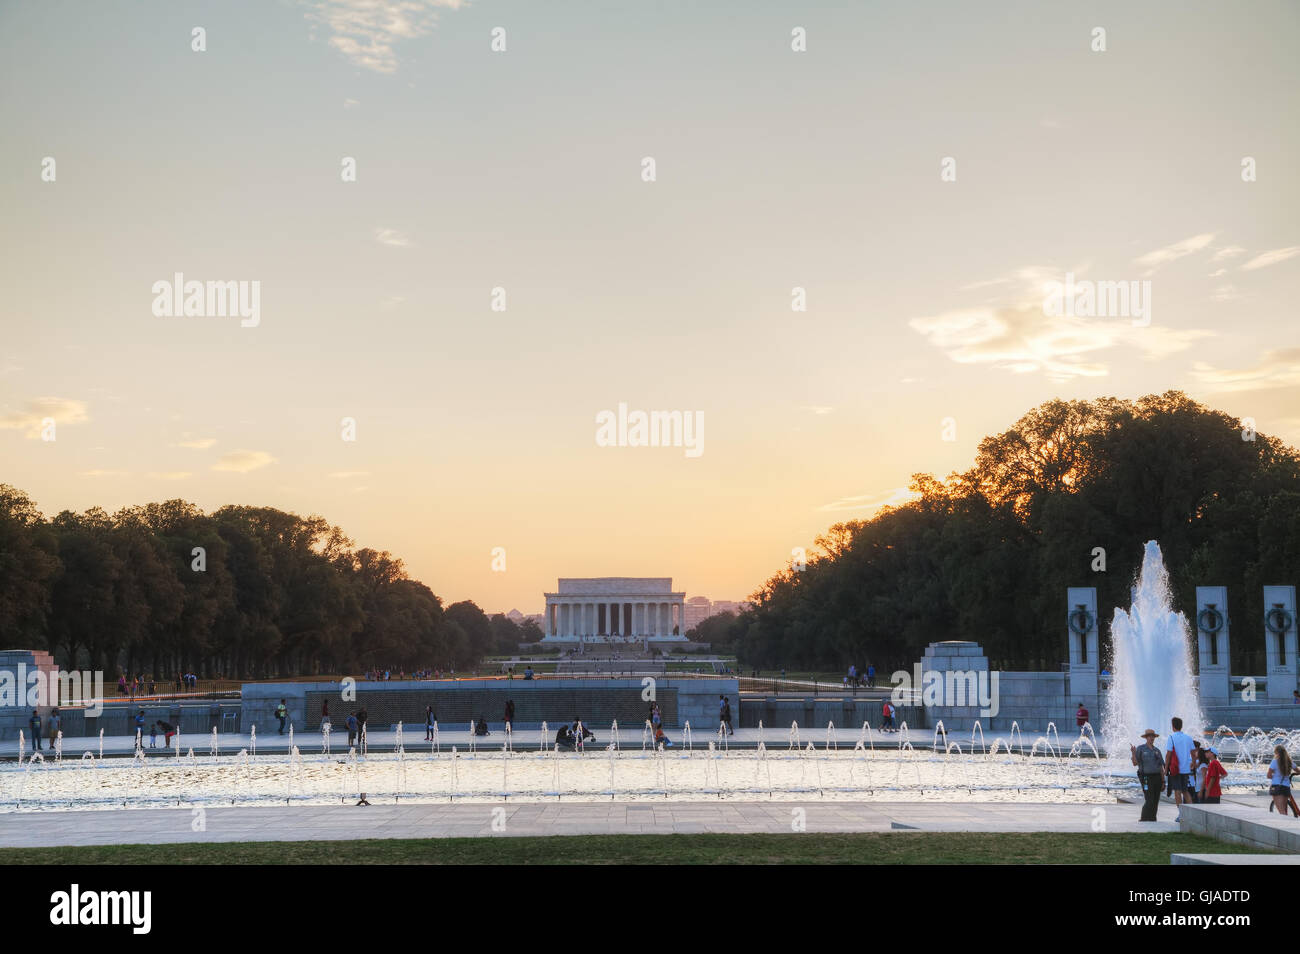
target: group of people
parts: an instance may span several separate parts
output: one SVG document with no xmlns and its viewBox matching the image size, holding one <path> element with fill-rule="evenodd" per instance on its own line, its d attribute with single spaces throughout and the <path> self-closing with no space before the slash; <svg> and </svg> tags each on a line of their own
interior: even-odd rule
<svg viewBox="0 0 1300 954">
<path fill-rule="evenodd" d="M 650 706 L 649 721 L 651 728 L 654 748 L 659 749 L 672 747 L 672 741 L 663 733 L 662 722 L 662 713 L 657 701 L 652 701 Z"/>
<path fill-rule="evenodd" d="M 1143 734 L 1144 744 L 1130 746 L 1132 764 L 1136 767 L 1144 798 L 1140 821 L 1156 821 L 1160 797 L 1163 793 L 1172 796 L 1179 811 L 1176 821 L 1181 819 L 1181 806 L 1190 803 L 1219 804 L 1221 799 L 1221 781 L 1228 773 L 1219 760 L 1217 750 L 1192 739 L 1183 729 L 1182 718 L 1173 717 L 1166 754 L 1154 744 L 1158 734 L 1149 727 Z M 1285 794 L 1289 795 L 1291 767 L 1285 748 L 1278 745 L 1269 774 L 1272 781 L 1275 771 L 1286 775 Z M 1286 801 L 1284 796 L 1278 810 L 1286 813 Z M 1283 784 L 1279 783 L 1270 789 L 1271 794 Z M 1283 760 L 1285 771 L 1279 768 L 1279 758 Z"/>
<path fill-rule="evenodd" d="M 151 696 L 157 694 L 157 686 L 155 678 L 138 675 L 128 680 L 127 674 L 120 673 L 117 688 L 118 694 L 132 699 L 143 694 Z M 184 673 L 177 671 L 174 682 L 176 692 L 197 690 L 198 676 L 193 673 Z"/>
<path fill-rule="evenodd" d="M 573 751 L 589 742 L 595 742 L 595 735 L 582 722 L 579 718 L 575 717 L 572 724 L 562 724 L 556 734 L 555 743 L 558 749 Z"/>
<path fill-rule="evenodd" d="M 898 730 L 895 724 L 896 708 L 890 700 L 886 698 L 882 705 L 882 710 L 880 732 L 897 732 Z"/>
<path fill-rule="evenodd" d="M 847 674 L 844 679 L 844 688 L 876 688 L 876 671 L 873 664 L 869 663 L 861 670 L 854 664 L 849 666 Z"/>
<path fill-rule="evenodd" d="M 55 707 L 50 712 L 49 716 L 43 721 L 38 710 L 34 708 L 29 719 L 29 725 L 31 732 L 34 752 L 41 750 L 42 727 L 45 727 L 48 733 L 48 742 L 51 749 L 53 749 L 60 732 L 62 723 L 59 709 Z"/>
<path fill-rule="evenodd" d="M 398 670 L 394 676 L 394 671 L 387 669 L 377 669 L 366 671 L 363 675 L 363 681 L 391 681 L 395 679 L 399 681 L 408 679 L 417 680 L 436 678 L 441 677 L 441 670 L 427 668 L 413 671 L 409 675 L 403 670 Z M 450 671 L 454 675 L 454 668 Z"/>
</svg>

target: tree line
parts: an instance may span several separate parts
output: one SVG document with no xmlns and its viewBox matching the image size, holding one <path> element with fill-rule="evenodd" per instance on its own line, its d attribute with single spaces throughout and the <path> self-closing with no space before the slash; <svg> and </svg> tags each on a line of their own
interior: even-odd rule
<svg viewBox="0 0 1300 954">
<path fill-rule="evenodd" d="M 407 668 L 468 669 L 489 653 L 515 652 L 520 642 L 540 640 L 541 630 L 532 620 L 520 626 L 500 613 L 490 618 L 470 600 L 446 605 L 426 585 L 408 577 L 401 560 L 386 551 L 355 547 L 342 531 L 317 515 L 305 517 L 267 507 L 227 506 L 209 514 L 183 499 L 126 508 L 111 516 L 98 507 L 79 513 L 64 511 L 48 521 L 24 492 L 0 483 L 0 633 L 10 647 L 50 650 L 60 666 L 166 677 L 182 670 L 206 677 L 249 678 Z"/>
<path fill-rule="evenodd" d="M 931 641 L 966 638 L 981 643 L 995 668 L 1056 670 L 1066 658 L 1066 587 L 1097 587 L 1103 662 L 1109 658 L 1109 625 L 1113 607 L 1127 607 L 1146 540 L 1159 541 L 1171 578 L 1176 608 L 1194 621 L 1196 585 L 1227 585 L 1234 674 L 1265 674 L 1262 585 L 1300 583 L 1300 458 L 1295 449 L 1173 391 L 1134 400 L 1050 401 L 1028 412 L 1008 431 L 981 441 L 973 467 L 944 479 L 917 473 L 909 486 L 918 498 L 868 519 L 837 524 L 817 540 L 817 551 L 803 568 L 793 566 L 771 577 L 751 599 L 753 608 L 728 624 L 744 667 L 830 670 L 874 662 L 878 669 L 910 668 Z"/>
</svg>

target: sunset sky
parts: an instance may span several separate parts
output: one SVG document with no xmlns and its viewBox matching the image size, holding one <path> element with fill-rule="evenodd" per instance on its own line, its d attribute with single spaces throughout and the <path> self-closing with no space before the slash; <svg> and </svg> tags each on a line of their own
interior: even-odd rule
<svg viewBox="0 0 1300 954">
<path fill-rule="evenodd" d="M 1300 444 L 1300 122 L 1300 6 L 1295 3 L 736 2 L 593 3 L 385 0 L 0 4 L 0 481 L 26 490 L 46 514 L 183 497 L 210 511 L 230 502 L 322 514 L 361 545 L 390 550 L 443 599 L 536 613 L 559 576 L 668 576 L 690 596 L 742 599 L 829 526 L 900 499 L 911 474 L 967 468 L 980 441 L 1048 398 L 1132 397 L 1173 388 Z M 1151 282 L 1151 321 L 1046 316 L 1043 284 L 1075 280 Z M 153 284 L 186 279 L 261 282 L 258 326 L 229 317 L 156 317 Z M 704 449 L 596 446 L 596 415 L 619 407 L 702 414 Z M 356 158 L 357 182 L 341 181 L 343 157 Z M 791 311 L 792 288 L 806 288 L 807 311 Z M 492 548 L 506 548 L 507 571 L 492 571 Z M 57 440 L 41 440 L 42 418 L 56 419 Z M 956 182 L 940 179 L 943 158 L 956 159 Z M 657 181 L 642 181 L 642 158 L 654 157 Z M 356 419 L 356 441 L 341 439 L 342 418 Z M 794 28 L 806 29 L 807 51 L 791 50 Z M 491 50 L 493 28 L 505 29 L 506 51 Z M 193 28 L 206 30 L 206 51 L 191 49 Z M 506 289 L 506 311 L 490 308 L 496 286 Z"/>
</svg>

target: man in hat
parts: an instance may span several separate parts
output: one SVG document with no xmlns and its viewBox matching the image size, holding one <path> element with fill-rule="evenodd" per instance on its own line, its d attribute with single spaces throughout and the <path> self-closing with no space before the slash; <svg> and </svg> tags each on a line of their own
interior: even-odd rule
<svg viewBox="0 0 1300 954">
<path fill-rule="evenodd" d="M 1140 821 L 1156 821 L 1160 796 L 1164 787 L 1165 765 L 1162 753 L 1154 744 L 1157 734 L 1153 729 L 1148 728 L 1143 734 L 1144 744 L 1140 746 L 1130 746 L 1132 764 L 1137 767 L 1137 775 L 1144 794 L 1144 801 Z"/>
</svg>

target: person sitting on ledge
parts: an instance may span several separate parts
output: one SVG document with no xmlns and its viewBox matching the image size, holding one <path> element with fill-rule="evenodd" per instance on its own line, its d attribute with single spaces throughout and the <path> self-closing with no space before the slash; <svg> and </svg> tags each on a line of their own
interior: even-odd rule
<svg viewBox="0 0 1300 954">
<path fill-rule="evenodd" d="M 575 717 L 574 721 L 571 727 L 571 732 L 576 740 L 584 743 L 588 741 L 594 741 L 594 734 L 583 724 L 579 718 Z"/>
<path fill-rule="evenodd" d="M 486 736 L 490 734 L 486 720 L 480 717 L 475 723 L 474 732 L 475 736 Z"/>
<path fill-rule="evenodd" d="M 575 747 L 575 737 L 569 725 L 563 723 L 557 731 L 555 738 L 556 749 L 573 751 Z"/>
<path fill-rule="evenodd" d="M 672 743 L 663 732 L 661 724 L 655 727 L 655 735 L 654 740 L 655 748 L 668 748 L 672 747 Z"/>
</svg>

